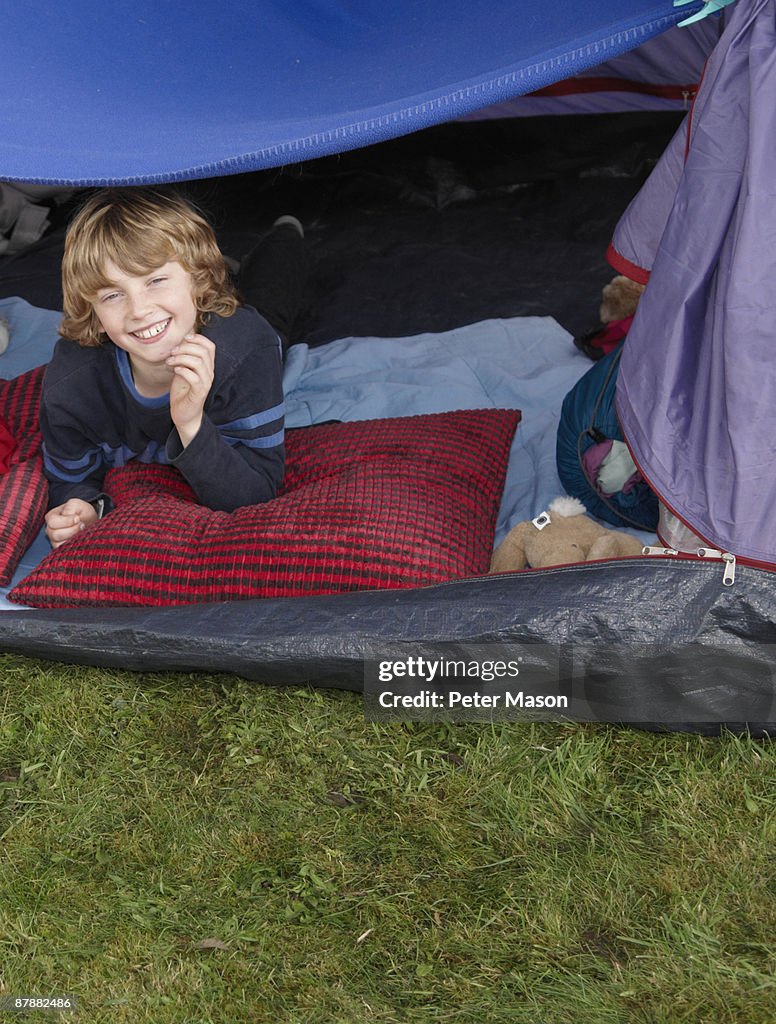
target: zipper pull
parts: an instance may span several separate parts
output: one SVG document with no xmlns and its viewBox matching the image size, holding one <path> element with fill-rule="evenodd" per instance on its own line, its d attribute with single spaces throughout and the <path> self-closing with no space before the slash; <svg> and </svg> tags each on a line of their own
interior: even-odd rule
<svg viewBox="0 0 776 1024">
<path fill-rule="evenodd" d="M 728 586 L 733 586 L 735 579 L 736 557 L 731 553 L 723 553 L 722 556 L 726 563 L 723 578 L 723 585 Z"/>
<path fill-rule="evenodd" d="M 735 584 L 736 564 L 736 558 L 734 554 L 711 548 L 702 547 L 697 549 L 697 556 L 701 558 L 718 559 L 725 563 L 723 578 L 723 586 L 731 586 Z M 643 546 L 642 555 L 669 556 L 679 555 L 676 549 L 657 546 Z"/>
<path fill-rule="evenodd" d="M 709 548 L 699 548 L 697 553 L 700 558 L 711 558 L 724 560 L 725 566 L 723 580 L 723 586 L 732 586 L 735 581 L 736 558 L 734 554 L 727 552 L 723 552 L 717 549 Z"/>
</svg>

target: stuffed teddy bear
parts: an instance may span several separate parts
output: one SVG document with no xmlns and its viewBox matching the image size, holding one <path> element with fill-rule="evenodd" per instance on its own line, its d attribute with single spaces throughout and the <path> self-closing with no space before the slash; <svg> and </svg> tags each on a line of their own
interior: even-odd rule
<svg viewBox="0 0 776 1024">
<path fill-rule="evenodd" d="M 528 566 L 535 568 L 603 559 L 642 555 L 643 543 L 630 534 L 604 527 L 589 517 L 583 504 L 574 497 L 558 497 L 550 505 L 548 511 L 542 513 L 533 520 L 521 522 L 514 527 L 494 552 L 489 571 L 495 573 L 522 569 Z"/>
<path fill-rule="evenodd" d="M 617 275 L 602 289 L 602 301 L 599 312 L 601 323 L 605 325 L 634 315 L 645 286 L 634 281 L 622 275 Z"/>
<path fill-rule="evenodd" d="M 622 275 L 617 275 L 602 289 L 602 300 L 599 311 L 602 326 L 597 327 L 583 335 L 574 339 L 575 345 L 583 351 L 587 356 L 595 361 L 612 351 L 626 337 L 645 286 Z"/>
</svg>

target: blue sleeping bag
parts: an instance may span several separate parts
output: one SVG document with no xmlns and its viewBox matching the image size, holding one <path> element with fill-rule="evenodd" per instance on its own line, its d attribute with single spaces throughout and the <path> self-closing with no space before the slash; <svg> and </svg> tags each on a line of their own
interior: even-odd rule
<svg viewBox="0 0 776 1024">
<path fill-rule="evenodd" d="M 617 526 L 624 525 L 654 531 L 658 521 L 658 499 L 640 475 L 629 481 L 626 489 L 605 494 L 586 470 L 584 458 L 588 450 L 607 441 L 625 441 L 615 412 L 614 401 L 620 358 L 624 346 L 622 344 L 595 363 L 566 396 L 563 402 L 557 437 L 556 459 L 559 478 L 568 494 L 579 499 L 591 514 Z"/>
</svg>

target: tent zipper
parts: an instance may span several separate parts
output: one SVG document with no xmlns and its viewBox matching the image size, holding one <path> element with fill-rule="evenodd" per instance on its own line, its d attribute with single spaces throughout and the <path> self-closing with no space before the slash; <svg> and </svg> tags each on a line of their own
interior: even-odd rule
<svg viewBox="0 0 776 1024">
<path fill-rule="evenodd" d="M 776 573 L 776 563 L 760 561 L 717 549 L 708 546 L 700 547 L 695 552 L 681 551 L 671 548 L 656 545 L 642 547 L 642 556 L 630 556 L 597 560 L 589 562 L 566 563 L 539 568 L 527 567 L 523 569 L 507 571 L 501 573 L 480 575 L 466 578 L 475 581 L 492 578 L 499 575 L 551 573 L 572 571 L 593 565 L 609 562 L 622 563 L 640 561 L 642 557 L 658 557 L 681 561 L 716 560 L 724 562 L 723 585 L 730 587 L 734 585 L 736 578 L 736 567 L 740 565 L 772 573 Z M 449 580 L 435 586 L 444 586 L 458 582 L 458 580 Z"/>
<path fill-rule="evenodd" d="M 735 581 L 735 573 L 736 563 L 771 572 L 776 571 L 776 563 L 735 555 L 712 547 L 707 543 L 693 552 L 679 552 L 672 548 L 655 546 L 646 546 L 643 550 L 644 555 L 688 556 L 692 558 L 694 554 L 702 558 L 718 558 L 725 561 L 726 567 L 723 581 L 726 586 L 732 586 Z M 695 532 L 694 527 L 686 522 L 652 485 L 649 479 L 635 458 L 626 438 L 626 444 L 633 460 L 647 485 L 672 514 L 691 530 Z"/>
<path fill-rule="evenodd" d="M 709 548 L 699 548 L 697 553 L 699 558 L 723 559 L 725 566 L 723 577 L 723 585 L 727 586 L 731 586 L 735 583 L 736 556 L 729 552 L 723 552 L 717 549 Z"/>
<path fill-rule="evenodd" d="M 713 558 L 722 559 L 725 563 L 725 570 L 723 576 L 723 585 L 732 586 L 735 581 L 736 555 L 713 548 L 707 544 L 698 548 L 696 553 L 699 558 Z M 670 512 L 694 533 L 695 529 L 680 516 L 653 486 L 636 459 L 626 439 L 625 443 L 632 458 L 647 485 Z M 643 550 L 644 555 L 651 555 L 660 554 L 670 556 L 676 556 L 681 554 L 674 549 L 663 547 L 652 547 L 646 546 Z M 775 565 L 741 558 L 740 562 L 754 567 L 773 571 Z M 681 552 L 692 556 L 692 552 Z"/>
<path fill-rule="evenodd" d="M 695 554 L 700 559 L 720 560 L 724 562 L 723 586 L 731 586 L 735 583 L 736 565 L 736 556 L 731 553 L 708 547 L 700 547 Z M 692 558 L 694 553 L 688 552 L 680 552 L 675 549 L 655 546 L 645 546 L 642 553 L 647 556 L 656 556 Z"/>
</svg>

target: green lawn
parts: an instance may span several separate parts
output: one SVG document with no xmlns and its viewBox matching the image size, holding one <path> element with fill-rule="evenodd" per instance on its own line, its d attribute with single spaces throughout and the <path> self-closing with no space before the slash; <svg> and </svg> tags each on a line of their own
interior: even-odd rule
<svg viewBox="0 0 776 1024">
<path fill-rule="evenodd" d="M 774 787 L 776 752 L 767 740 L 653 734 L 598 725 L 366 723 L 359 695 L 303 688 L 272 689 L 227 676 L 128 673 L 48 664 L 0 655 L 0 992 L 31 995 L 76 994 L 77 1015 L 0 1013 L 0 1019 L 155 1024 L 227 1022 L 518 1022 L 522 1024 L 771 1024 L 776 1018 L 776 841 Z"/>
</svg>

